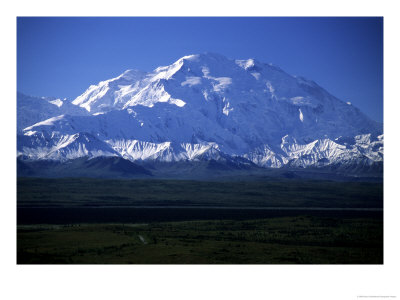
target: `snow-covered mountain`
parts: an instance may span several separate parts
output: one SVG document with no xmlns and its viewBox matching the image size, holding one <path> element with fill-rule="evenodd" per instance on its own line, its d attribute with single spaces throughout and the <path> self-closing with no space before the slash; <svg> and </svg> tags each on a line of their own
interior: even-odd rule
<svg viewBox="0 0 400 300">
<path fill-rule="evenodd" d="M 146 160 L 169 161 L 223 159 L 230 158 L 251 162 L 263 167 L 276 167 L 289 166 L 298 167 L 334 165 L 341 163 L 353 164 L 358 162 L 369 165 L 383 161 L 383 125 L 370 119 L 355 107 L 336 98 L 312 81 L 287 74 L 278 67 L 251 59 L 245 60 L 231 60 L 219 54 L 205 54 L 185 56 L 168 66 L 160 67 L 149 73 L 129 69 L 119 76 L 93 85 L 71 102 L 64 100 L 47 100 L 43 102 L 60 108 L 51 110 L 44 108 L 43 114 L 39 113 L 36 119 L 29 115 L 29 105 L 22 110 L 18 99 L 18 127 L 25 127 L 18 138 L 18 157 L 31 160 L 46 159 L 62 161 L 78 157 L 119 156 L 131 161 Z M 18 98 L 26 97 L 18 93 Z"/>
</svg>

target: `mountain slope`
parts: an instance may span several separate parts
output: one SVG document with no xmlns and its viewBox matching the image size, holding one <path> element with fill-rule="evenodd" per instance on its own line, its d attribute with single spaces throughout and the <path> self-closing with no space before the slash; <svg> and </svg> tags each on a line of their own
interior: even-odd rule
<svg viewBox="0 0 400 300">
<path fill-rule="evenodd" d="M 17 131 L 21 131 L 25 128 L 31 125 L 59 115 L 65 114 L 76 115 L 87 115 L 86 111 L 78 106 L 74 105 L 66 99 L 60 99 L 52 97 L 35 97 L 26 95 L 18 92 L 17 95 Z"/>
</svg>

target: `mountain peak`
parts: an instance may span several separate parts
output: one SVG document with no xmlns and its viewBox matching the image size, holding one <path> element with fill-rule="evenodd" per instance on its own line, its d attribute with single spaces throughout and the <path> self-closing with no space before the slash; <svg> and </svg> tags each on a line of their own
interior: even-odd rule
<svg viewBox="0 0 400 300">
<path fill-rule="evenodd" d="M 137 80 L 145 76 L 146 72 L 140 71 L 142 70 L 134 69 L 129 69 L 125 71 L 122 74 L 116 78 L 122 78 L 126 80 Z"/>
</svg>

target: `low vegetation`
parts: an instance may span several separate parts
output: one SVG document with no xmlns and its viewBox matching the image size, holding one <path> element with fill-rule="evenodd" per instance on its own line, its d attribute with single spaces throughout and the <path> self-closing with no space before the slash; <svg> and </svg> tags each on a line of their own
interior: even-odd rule
<svg viewBox="0 0 400 300">
<path fill-rule="evenodd" d="M 98 264 L 269 264 L 383 264 L 383 218 L 355 218 L 298 216 L 294 217 L 273 218 L 256 220 L 217 220 L 153 223 L 147 224 L 76 224 L 54 225 L 19 225 L 17 237 L 18 248 L 17 263 L 22 264 Z"/>
</svg>

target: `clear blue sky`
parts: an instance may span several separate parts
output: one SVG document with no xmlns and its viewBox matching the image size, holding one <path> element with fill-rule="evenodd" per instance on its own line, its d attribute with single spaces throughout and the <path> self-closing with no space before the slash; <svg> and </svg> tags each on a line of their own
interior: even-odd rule
<svg viewBox="0 0 400 300">
<path fill-rule="evenodd" d="M 159 66 L 170 64 L 184 55 L 208 52 L 220 53 L 232 59 L 256 58 L 261 61 L 277 65 L 290 74 L 303 76 L 316 82 L 340 99 L 351 102 L 374 120 L 382 122 L 383 118 L 383 18 L 255 18 L 233 18 L 229 17 L 217 18 L 149 18 L 143 17 L 129 18 L 17 18 L 17 87 L 20 92 L 36 96 L 52 96 L 73 99 L 82 93 L 92 84 L 117 76 L 127 69 L 133 68 L 150 71 Z"/>
</svg>

